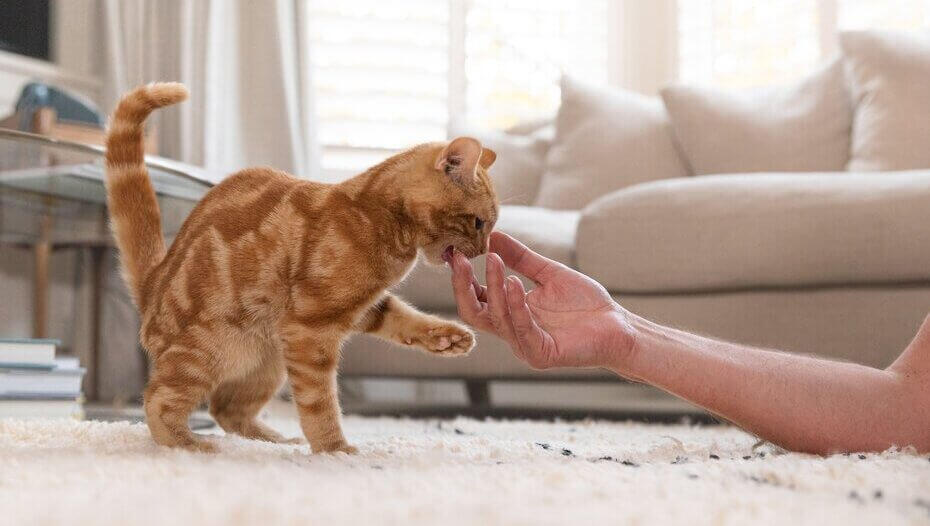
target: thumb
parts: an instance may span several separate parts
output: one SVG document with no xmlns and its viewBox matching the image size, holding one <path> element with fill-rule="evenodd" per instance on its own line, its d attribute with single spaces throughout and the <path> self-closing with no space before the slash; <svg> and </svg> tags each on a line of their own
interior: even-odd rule
<svg viewBox="0 0 930 526">
<path fill-rule="evenodd" d="M 499 255 L 507 267 L 511 268 L 530 279 L 539 284 L 545 282 L 562 265 L 534 252 L 517 240 L 502 232 L 494 231 L 491 235 L 489 243 L 490 251 Z"/>
</svg>

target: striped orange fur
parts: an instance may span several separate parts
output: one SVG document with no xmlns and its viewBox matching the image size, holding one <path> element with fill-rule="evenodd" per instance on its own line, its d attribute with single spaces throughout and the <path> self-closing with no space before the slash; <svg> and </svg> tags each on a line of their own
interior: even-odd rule
<svg viewBox="0 0 930 526">
<path fill-rule="evenodd" d="M 497 202 L 487 171 L 497 156 L 472 138 L 419 145 L 397 155 L 338 185 L 304 181 L 270 168 L 251 168 L 232 175 L 208 192 L 187 219 L 169 249 L 165 250 L 157 201 L 144 164 L 142 136 L 145 119 L 154 109 L 185 100 L 188 91 L 180 84 L 158 83 L 138 88 L 124 97 L 112 116 L 107 143 L 107 194 L 112 228 L 121 256 L 124 275 L 142 319 L 140 337 L 153 365 L 144 400 L 148 427 L 158 444 L 210 451 L 214 445 L 190 432 L 187 417 L 202 400 L 209 400 L 210 412 L 225 431 L 261 440 L 285 440 L 256 417 L 287 376 L 290 380 L 303 431 L 314 452 L 352 451 L 341 430 L 336 374 L 341 345 L 352 333 L 363 332 L 439 355 L 463 355 L 473 348 L 474 336 L 465 326 L 417 311 L 387 291 L 407 274 L 419 255 L 438 265 L 453 247 L 470 258 L 486 252 L 489 234 L 497 218 Z"/>
</svg>

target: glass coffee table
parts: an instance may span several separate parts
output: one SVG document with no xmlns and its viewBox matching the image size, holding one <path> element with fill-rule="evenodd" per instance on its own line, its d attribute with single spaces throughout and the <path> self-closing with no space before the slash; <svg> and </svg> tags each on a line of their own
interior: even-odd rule
<svg viewBox="0 0 930 526">
<path fill-rule="evenodd" d="M 29 250 L 32 258 L 32 309 L 16 309 L 31 317 L 32 333 L 9 336 L 49 337 L 50 268 L 55 252 L 62 249 L 75 249 L 89 252 L 91 285 L 87 287 L 89 298 L 91 342 L 86 356 L 79 356 L 87 370 L 84 388 L 86 399 L 97 400 L 98 372 L 98 348 L 100 340 L 100 304 L 102 267 L 105 251 L 114 245 L 108 226 L 104 185 L 104 148 L 53 139 L 44 136 L 0 128 L 0 254 L 10 254 L 15 250 Z M 162 158 L 147 156 L 146 161 L 162 212 L 163 230 L 169 240 L 176 233 L 191 210 L 217 179 L 200 168 Z M 16 301 L 21 298 L 8 298 L 4 301 Z"/>
</svg>

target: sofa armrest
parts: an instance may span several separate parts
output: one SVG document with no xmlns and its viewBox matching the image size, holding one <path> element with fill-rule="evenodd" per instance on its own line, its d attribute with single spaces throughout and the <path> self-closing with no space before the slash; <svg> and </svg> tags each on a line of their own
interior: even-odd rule
<svg viewBox="0 0 930 526">
<path fill-rule="evenodd" d="M 626 188 L 598 199 L 583 210 L 576 238 L 576 266 L 612 291 L 642 293 L 734 290 L 755 288 L 894 283 L 930 280 L 930 171 L 870 173 L 813 173 L 722 175 L 657 181 Z"/>
</svg>

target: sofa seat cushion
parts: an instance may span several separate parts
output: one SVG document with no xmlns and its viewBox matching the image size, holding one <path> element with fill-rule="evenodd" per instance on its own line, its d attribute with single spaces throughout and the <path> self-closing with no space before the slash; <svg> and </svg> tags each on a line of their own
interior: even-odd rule
<svg viewBox="0 0 930 526">
<path fill-rule="evenodd" d="M 510 206 L 506 205 L 501 207 L 495 229 L 510 234 L 532 249 L 550 258 L 571 266 L 574 260 L 575 233 L 580 215 L 580 211 L 565 211 L 523 206 Z M 448 266 L 432 266 L 420 261 L 405 281 L 395 289 L 400 296 L 421 308 L 433 310 L 455 310 L 455 305 Z M 484 257 L 479 257 L 472 261 L 479 278 L 483 281 L 484 273 Z"/>
<path fill-rule="evenodd" d="M 930 281 L 930 170 L 876 173 L 756 174 L 699 177 L 652 182 L 622 190 L 593 202 L 583 211 L 577 235 L 576 266 L 614 292 L 700 292 L 771 287 L 801 287 Z"/>
</svg>

